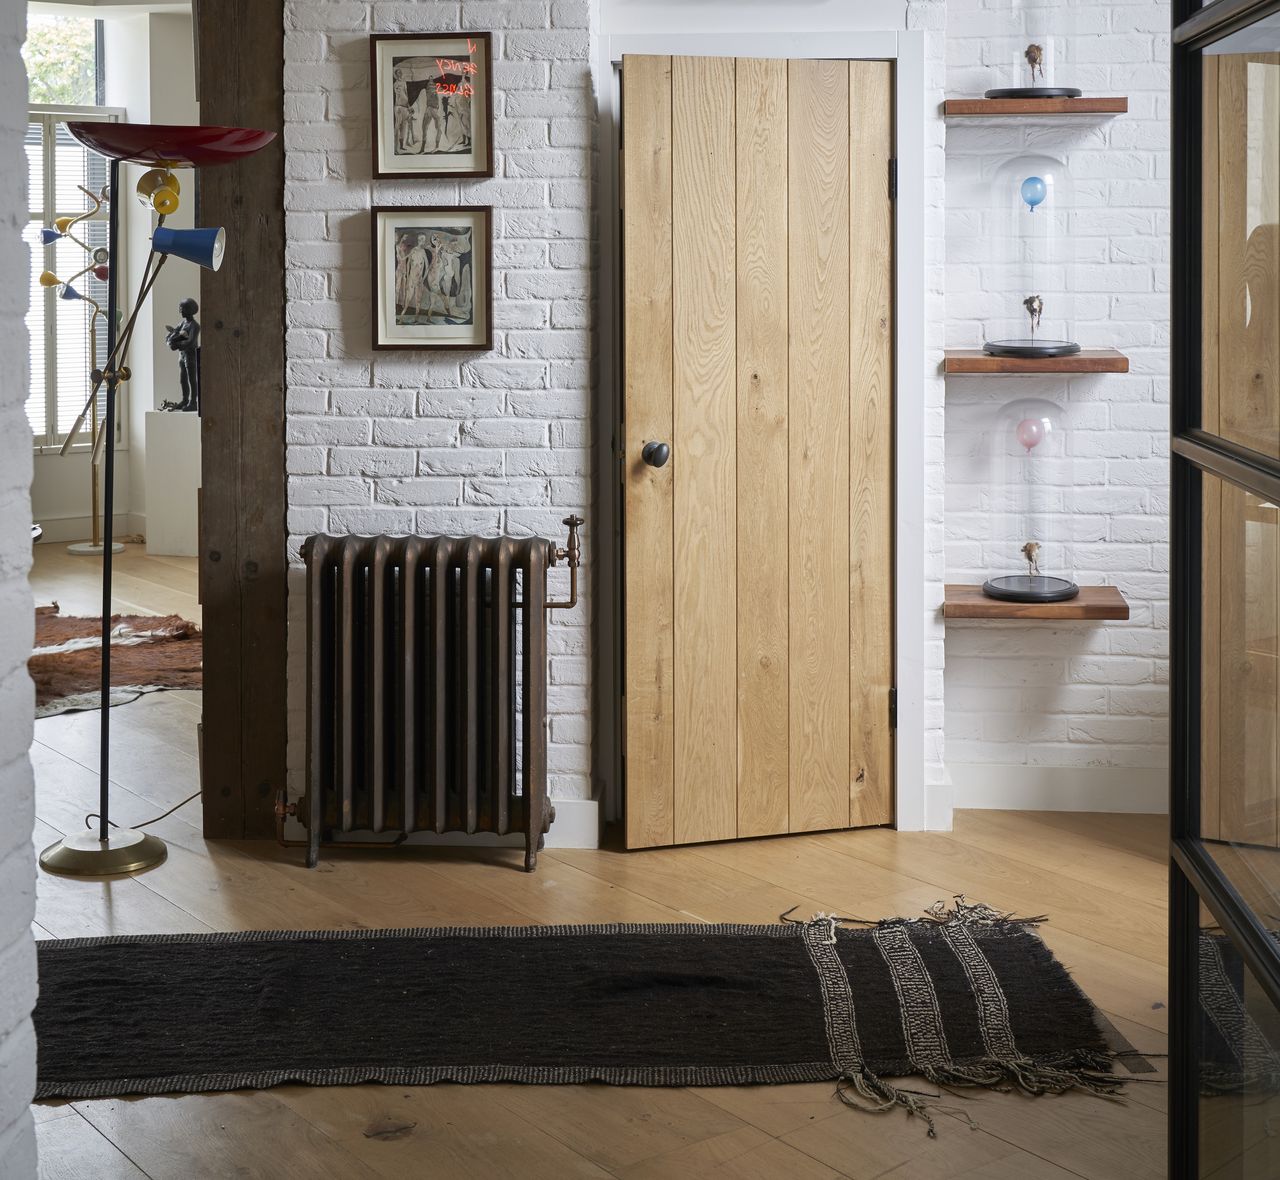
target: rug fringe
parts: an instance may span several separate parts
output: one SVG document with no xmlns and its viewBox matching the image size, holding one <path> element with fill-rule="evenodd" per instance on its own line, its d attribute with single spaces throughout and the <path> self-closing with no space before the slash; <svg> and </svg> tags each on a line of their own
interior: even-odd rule
<svg viewBox="0 0 1280 1180">
<path fill-rule="evenodd" d="M 945 900 L 937 901 L 923 911 L 923 916 L 915 918 L 894 917 L 879 919 L 867 919 L 819 912 L 808 920 L 790 917 L 799 906 L 794 906 L 778 916 L 780 921 L 789 924 L 806 925 L 812 921 L 826 920 L 837 924 L 873 928 L 882 928 L 906 925 L 959 925 L 977 927 L 1010 926 L 1035 927 L 1048 922 L 1047 914 L 1020 918 L 1012 911 L 1000 911 L 984 903 L 970 902 L 964 894 L 953 895 L 950 906 Z"/>
<path fill-rule="evenodd" d="M 921 1076 L 941 1090 L 953 1092 L 958 1088 L 980 1087 L 1000 1092 L 1020 1092 L 1030 1096 L 1057 1095 L 1076 1088 L 1099 1097 L 1123 1100 L 1123 1087 L 1128 1080 L 1110 1073 L 1111 1059 L 1106 1053 L 1081 1052 L 1069 1062 L 1046 1063 L 1027 1058 L 1012 1060 L 985 1059 L 961 1065 L 921 1070 Z M 966 1111 L 940 1105 L 941 1094 L 896 1087 L 864 1067 L 861 1071 L 840 1074 L 836 1094 L 844 1105 L 864 1113 L 879 1114 L 901 1107 L 924 1122 L 930 1139 L 938 1137 L 932 1111 L 951 1112 L 968 1123 L 970 1129 L 978 1130 L 978 1124 Z"/>
<path fill-rule="evenodd" d="M 929 1138 L 936 1138 L 936 1127 L 929 1110 L 932 1103 L 924 1100 L 940 1098 L 940 1095 L 908 1090 L 893 1086 L 864 1067 L 861 1071 L 841 1074 L 838 1080 L 836 1093 L 841 1102 L 852 1109 L 874 1114 L 886 1113 L 901 1105 L 909 1116 L 918 1116 L 925 1122 Z M 851 1091 L 859 1097 L 853 1098 Z"/>
</svg>

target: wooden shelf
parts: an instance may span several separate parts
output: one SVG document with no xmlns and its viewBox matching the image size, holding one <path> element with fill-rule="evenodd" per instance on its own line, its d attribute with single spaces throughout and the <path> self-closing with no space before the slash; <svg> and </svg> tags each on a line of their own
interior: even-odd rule
<svg viewBox="0 0 1280 1180">
<path fill-rule="evenodd" d="M 1068 620 L 1127 620 L 1130 614 L 1128 604 L 1119 590 L 1113 586 L 1081 587 L 1076 599 L 1054 603 L 1023 603 L 1005 602 L 987 597 L 980 586 L 949 584 L 945 587 L 943 614 L 945 619 Z"/>
<path fill-rule="evenodd" d="M 1059 98 L 949 99 L 942 104 L 945 117 L 982 117 L 1005 116 L 1036 117 L 1043 116 L 1056 117 L 1078 115 L 1115 115 L 1128 113 L 1128 97 L 1083 97 L 1079 98 Z"/>
<path fill-rule="evenodd" d="M 1039 358 L 991 356 L 980 350 L 946 350 L 943 371 L 948 374 L 993 375 L 1005 374 L 1090 373 L 1126 373 L 1130 370 L 1128 357 L 1113 349 L 1084 350 L 1071 356 Z"/>
</svg>

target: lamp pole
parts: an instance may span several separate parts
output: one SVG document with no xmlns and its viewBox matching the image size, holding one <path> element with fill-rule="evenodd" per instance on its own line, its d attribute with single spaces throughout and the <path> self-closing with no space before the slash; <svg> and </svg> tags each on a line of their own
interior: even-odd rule
<svg viewBox="0 0 1280 1180">
<path fill-rule="evenodd" d="M 117 289 L 120 192 L 119 186 L 120 160 L 112 158 L 109 164 L 109 213 L 108 224 L 110 265 L 107 306 L 107 335 L 106 354 L 110 368 L 106 378 L 105 440 L 101 659 L 99 840 L 105 843 L 109 838 L 109 797 L 110 711 L 112 574 L 114 515 L 115 426 L 118 378 L 116 373 L 117 363 L 112 358 L 116 349 L 118 305 Z"/>
</svg>

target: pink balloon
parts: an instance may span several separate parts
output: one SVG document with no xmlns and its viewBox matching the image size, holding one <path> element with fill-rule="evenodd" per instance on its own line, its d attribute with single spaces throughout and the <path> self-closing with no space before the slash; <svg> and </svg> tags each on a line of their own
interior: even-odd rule
<svg viewBox="0 0 1280 1180">
<path fill-rule="evenodd" d="M 1029 451 L 1039 444 L 1045 438 L 1045 429 L 1042 421 L 1038 419 L 1028 418 L 1018 422 L 1015 431 L 1017 440 Z"/>
</svg>

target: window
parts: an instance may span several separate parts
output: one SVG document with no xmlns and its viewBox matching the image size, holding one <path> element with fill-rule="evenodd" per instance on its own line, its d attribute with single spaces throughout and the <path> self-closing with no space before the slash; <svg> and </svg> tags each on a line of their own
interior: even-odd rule
<svg viewBox="0 0 1280 1180">
<path fill-rule="evenodd" d="M 107 181 L 107 162 L 75 142 L 64 125 L 69 120 L 115 120 L 119 114 L 97 105 L 104 95 L 101 62 L 101 22 L 82 18 L 32 16 L 24 52 L 32 100 L 25 142 L 28 169 L 29 219 L 23 236 L 31 248 L 30 300 L 27 321 L 30 345 L 30 384 L 25 409 L 37 448 L 59 447 L 89 395 L 91 368 L 105 361 L 107 284 L 88 273 L 74 277 L 92 262 L 89 252 L 68 237 L 42 246 L 40 231 L 62 216 L 77 217 L 92 206 L 79 186 L 98 193 Z M 108 225 L 106 208 L 71 231 L 88 250 L 107 245 Z M 39 279 L 44 270 L 68 281 L 86 300 L 64 298 L 63 288 L 41 286 Z M 104 310 L 96 324 L 97 357 L 90 356 L 90 328 L 94 310 L 90 298 Z M 77 442 L 86 447 L 90 438 L 84 433 Z"/>
</svg>

